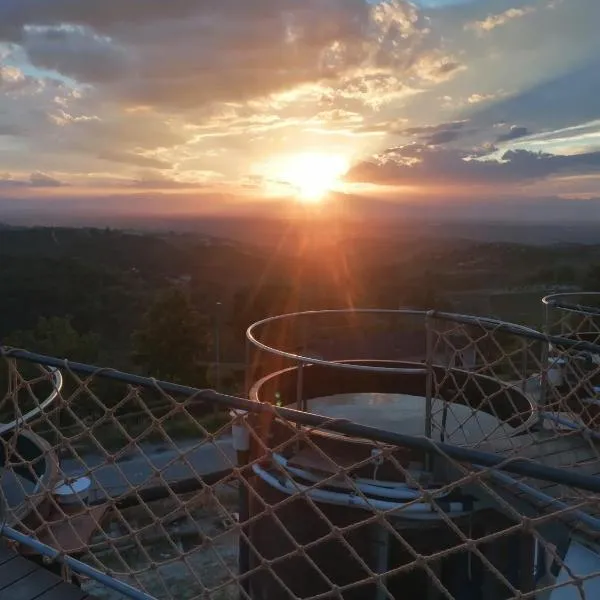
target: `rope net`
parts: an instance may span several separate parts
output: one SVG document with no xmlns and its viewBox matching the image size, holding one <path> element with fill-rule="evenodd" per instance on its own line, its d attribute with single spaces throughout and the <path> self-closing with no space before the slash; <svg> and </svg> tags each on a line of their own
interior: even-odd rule
<svg viewBox="0 0 600 600">
<path fill-rule="evenodd" d="M 49 547 L 95 568 L 91 575 L 72 567 L 76 579 L 90 595 L 107 600 L 126 597 L 186 600 L 191 599 L 370 598 L 479 599 L 534 598 L 554 600 L 600 597 L 600 552 L 596 544 L 600 462 L 595 421 L 597 408 L 554 370 L 548 337 L 489 320 L 432 313 L 353 313 L 288 317 L 253 331 L 256 350 L 249 352 L 249 401 L 3 348 L 0 358 L 3 399 L 0 412 L 3 467 L 0 485 L 5 507 L 5 537 L 17 530 Z M 133 588 L 118 591 L 97 574 L 105 574 Z M 380 354 L 355 354 L 358 348 L 374 348 Z M 20 552 L 31 553 L 34 546 L 21 543 Z M 583 376 L 594 377 L 600 370 L 592 367 Z M 330 339 L 344 340 L 334 348 Z"/>
</svg>

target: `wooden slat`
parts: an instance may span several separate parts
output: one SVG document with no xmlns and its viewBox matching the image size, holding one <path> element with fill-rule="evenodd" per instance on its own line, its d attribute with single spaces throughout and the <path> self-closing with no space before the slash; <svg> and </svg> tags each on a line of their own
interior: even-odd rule
<svg viewBox="0 0 600 600">
<path fill-rule="evenodd" d="M 0 566 L 0 590 L 3 590 L 32 572 L 39 568 L 36 564 L 27 560 L 20 556 L 18 556 Z"/>
<path fill-rule="evenodd" d="M 479 450 L 492 452 L 496 454 L 504 454 L 510 457 L 514 454 L 534 460 L 539 460 L 545 464 L 549 464 L 551 457 L 560 457 L 567 456 L 572 453 L 578 457 L 577 461 L 582 460 L 578 456 L 593 457 L 599 457 L 598 450 L 580 435 L 569 433 L 558 437 L 556 432 L 539 431 L 533 434 L 528 434 L 511 438 L 507 438 L 491 441 L 478 447 Z M 565 465 L 565 458 L 560 462 Z"/>
<path fill-rule="evenodd" d="M 16 582 L 0 591 L 0 600 L 28 600 L 36 598 L 45 592 L 49 591 L 63 583 L 58 576 L 43 568 L 38 568 Z"/>
<path fill-rule="evenodd" d="M 494 441 L 492 447 L 485 448 L 490 451 L 510 457 L 528 458 L 546 466 L 563 469 L 589 476 L 600 476 L 600 448 L 598 444 L 586 439 L 578 433 L 565 432 L 562 436 L 556 432 L 547 430 L 528 434 L 514 438 Z M 515 477 L 519 481 L 539 490 L 547 495 L 572 505 L 589 514 L 596 516 L 600 511 L 600 495 L 594 494 L 552 482 L 533 479 Z M 526 495 L 516 490 L 504 493 L 502 486 L 488 482 L 498 493 L 519 510 L 524 506 L 522 501 L 526 501 Z"/>
<path fill-rule="evenodd" d="M 7 545 L 7 544 L 0 540 L 0 565 L 13 559 L 18 556 L 17 552 L 12 548 Z"/>
<path fill-rule="evenodd" d="M 36 563 L 20 555 L 4 541 L 0 538 L 0 600 L 95 600 L 79 588 L 72 584 L 64 582 L 62 578 Z"/>
<path fill-rule="evenodd" d="M 93 600 L 92 596 L 89 596 L 82 590 L 73 585 L 62 583 L 62 584 L 46 592 L 39 596 L 35 597 L 35 600 Z"/>
</svg>

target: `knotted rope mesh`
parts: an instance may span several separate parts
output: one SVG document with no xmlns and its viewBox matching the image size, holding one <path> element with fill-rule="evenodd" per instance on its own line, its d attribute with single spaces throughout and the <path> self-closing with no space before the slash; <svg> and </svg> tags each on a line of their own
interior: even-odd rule
<svg viewBox="0 0 600 600">
<path fill-rule="evenodd" d="M 593 549 L 600 527 L 598 516 L 599 468 L 595 404 L 586 402 L 579 384 L 555 369 L 557 355 L 571 362 L 574 351 L 568 338 L 559 344 L 538 333 L 492 321 L 436 313 L 356 312 L 291 317 L 265 324 L 253 332 L 258 349 L 249 352 L 250 401 L 3 348 L 1 353 L 3 402 L 0 413 L 3 464 L 1 486 L 6 508 L 6 531 L 18 530 L 67 556 L 72 556 L 143 593 L 125 590 L 128 596 L 164 599 L 395 598 L 455 599 L 472 598 L 597 598 L 600 559 Z M 78 574 L 82 587 L 101 599 L 124 597 L 92 576 Z M 588 343 L 577 347 L 578 356 L 600 348 Z M 592 378 L 599 373 L 593 363 L 583 376 Z"/>
</svg>

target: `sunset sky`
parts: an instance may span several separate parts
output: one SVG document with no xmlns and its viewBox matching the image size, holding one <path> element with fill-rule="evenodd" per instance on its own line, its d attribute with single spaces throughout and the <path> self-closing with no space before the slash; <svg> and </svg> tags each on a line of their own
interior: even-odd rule
<svg viewBox="0 0 600 600">
<path fill-rule="evenodd" d="M 190 197 L 190 202 L 229 197 L 256 200 L 271 196 L 317 195 L 311 184 L 369 196 L 401 198 L 410 196 L 587 198 L 600 196 L 600 0 L 418 0 L 414 3 L 395 0 L 0 0 L 0 194 L 2 198 L 87 196 L 157 194 L 159 198 Z M 321 179 L 305 184 L 310 173 Z"/>
</svg>

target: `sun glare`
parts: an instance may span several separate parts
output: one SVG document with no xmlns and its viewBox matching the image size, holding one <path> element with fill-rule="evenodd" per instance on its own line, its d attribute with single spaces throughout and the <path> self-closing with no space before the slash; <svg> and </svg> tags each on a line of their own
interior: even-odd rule
<svg viewBox="0 0 600 600">
<path fill-rule="evenodd" d="M 307 203 L 318 203 L 330 192 L 340 186 L 342 177 L 348 172 L 349 165 L 348 160 L 340 155 L 313 153 L 306 153 L 291 156 L 285 159 L 275 167 L 274 174 L 278 180 L 294 189 L 296 197 L 301 201 Z"/>
</svg>

